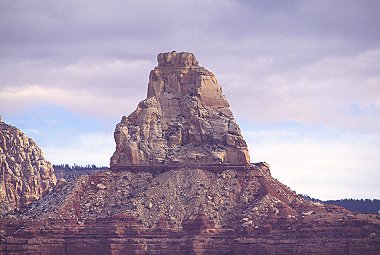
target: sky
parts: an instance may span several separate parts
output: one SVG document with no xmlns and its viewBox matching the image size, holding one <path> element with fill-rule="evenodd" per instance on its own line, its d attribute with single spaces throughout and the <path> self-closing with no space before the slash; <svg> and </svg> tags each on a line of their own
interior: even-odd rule
<svg viewBox="0 0 380 255">
<path fill-rule="evenodd" d="M 6 123 L 17 126 L 42 148 L 47 159 L 53 163 L 109 165 L 109 160 L 115 148 L 112 132 L 123 115 L 129 115 L 146 96 L 149 71 L 155 67 L 157 53 L 175 50 L 193 52 L 201 64 L 215 74 L 247 141 L 253 163 L 264 161 L 270 164 L 272 175 L 298 193 L 322 199 L 357 198 L 380 198 L 380 1 L 374 0 L 265 0 L 248 1 L 222 0 L 145 1 L 83 0 L 41 1 L 1 0 L 0 8 L 0 113 Z"/>
</svg>

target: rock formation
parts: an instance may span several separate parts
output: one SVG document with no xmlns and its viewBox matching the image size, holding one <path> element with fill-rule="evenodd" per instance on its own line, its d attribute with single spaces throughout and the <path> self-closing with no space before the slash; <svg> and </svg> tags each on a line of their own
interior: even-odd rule
<svg viewBox="0 0 380 255">
<path fill-rule="evenodd" d="M 111 169 L 59 182 L 52 191 L 20 212 L 15 212 L 0 218 L 0 253 L 5 254 L 223 254 L 320 254 L 380 254 L 380 217 L 376 215 L 355 214 L 340 207 L 308 201 L 271 176 L 269 165 L 265 163 L 250 164 L 246 145 L 227 103 L 215 78 L 210 72 L 199 66 L 193 54 L 172 52 L 158 55 L 158 67 L 151 72 L 147 97 L 129 117 L 124 117 L 115 130 L 116 150 L 111 160 Z"/>
<path fill-rule="evenodd" d="M 147 98 L 138 104 L 137 109 L 127 117 L 124 116 L 117 126 L 114 135 L 117 149 L 111 159 L 111 167 L 117 167 L 131 165 L 188 164 L 204 165 L 221 164 L 244 165 L 249 164 L 250 160 L 246 143 L 241 134 L 239 127 L 234 118 L 229 105 L 214 74 L 200 66 L 192 53 L 184 52 L 178 53 L 174 51 L 169 53 L 162 53 L 157 56 L 158 65 L 150 74 L 149 78 Z"/>
<path fill-rule="evenodd" d="M 0 211 L 7 211 L 14 208 L 21 208 L 36 200 L 38 200 L 56 184 L 56 177 L 51 164 L 45 160 L 42 152 L 32 139 L 29 138 L 17 128 L 2 122 L 0 124 Z"/>
<path fill-rule="evenodd" d="M 27 211 L 16 216 L 0 219 L 0 223 L 3 227 L 0 231 L 0 253 L 9 254 L 155 254 L 254 254 L 262 255 L 281 254 L 380 254 L 380 218 L 375 215 L 354 214 L 340 207 L 307 201 L 272 177 L 267 163 L 252 164 L 248 170 L 244 167 L 172 167 L 163 172 L 149 169 L 98 172 L 58 186 L 41 200 L 31 205 Z"/>
</svg>

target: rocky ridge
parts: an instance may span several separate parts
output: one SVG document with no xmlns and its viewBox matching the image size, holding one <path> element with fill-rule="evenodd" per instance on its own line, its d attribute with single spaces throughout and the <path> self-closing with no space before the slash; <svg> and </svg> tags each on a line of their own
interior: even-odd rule
<svg viewBox="0 0 380 255">
<path fill-rule="evenodd" d="M 271 176 L 268 164 L 258 163 L 245 167 L 176 167 L 154 171 L 131 170 L 98 172 L 58 185 L 42 199 L 32 204 L 21 214 L 9 216 L 1 222 L 4 227 L 1 234 L 4 243 L 0 246 L 6 254 L 53 254 L 153 254 L 326 254 L 377 254 L 380 250 L 380 218 L 374 215 L 355 214 L 340 207 L 306 201 Z"/>
<path fill-rule="evenodd" d="M 116 144 L 116 150 L 111 159 L 111 167 L 121 167 L 129 165 L 191 164 L 201 165 L 224 164 L 242 165 L 249 164 L 250 160 L 246 143 L 241 134 L 240 129 L 233 116 L 228 103 L 214 74 L 199 65 L 193 53 L 184 52 L 178 53 L 174 52 L 160 53 L 157 58 L 159 64 L 150 73 L 149 78 L 147 98 L 139 103 L 137 109 L 127 117 L 123 116 L 122 120 L 116 127 L 114 135 Z"/>
<path fill-rule="evenodd" d="M 26 206 L 34 201 L 38 200 L 45 194 L 53 188 L 56 183 L 56 177 L 52 166 L 50 162 L 46 161 L 41 150 L 32 139 L 28 137 L 16 127 L 0 122 L 0 212 L 3 213 L 10 210 L 21 208 Z"/>
</svg>

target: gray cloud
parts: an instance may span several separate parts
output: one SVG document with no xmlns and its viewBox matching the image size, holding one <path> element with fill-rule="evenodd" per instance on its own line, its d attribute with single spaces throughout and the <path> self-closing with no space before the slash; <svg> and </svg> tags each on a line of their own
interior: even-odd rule
<svg viewBox="0 0 380 255">
<path fill-rule="evenodd" d="M 238 115 L 243 118 L 267 122 L 294 121 L 363 129 L 369 127 L 376 130 L 379 126 L 379 60 L 380 20 L 377 16 L 380 5 L 379 1 L 225 1 L 153 1 L 149 2 L 133 1 L 32 1 L 0 1 L 0 72 L 1 76 L 0 87 L 1 108 L 11 110 L 34 102 L 37 92 L 41 101 L 62 105 L 73 110 L 100 116 L 119 115 L 113 108 L 125 108 L 126 112 L 132 110 L 134 105 L 145 96 L 148 72 L 155 65 L 154 60 L 157 53 L 174 49 L 196 52 L 201 63 L 216 74 Z M 92 106 L 87 106 L 96 98 L 100 98 Z M 71 100 L 66 100 L 58 95 L 64 95 Z M 23 99 L 21 103 L 14 98 Z"/>
<path fill-rule="evenodd" d="M 0 25 L 2 50 L 1 56 L 50 56 L 71 57 L 94 54 L 118 57 L 122 56 L 149 57 L 158 50 L 169 47 L 183 47 L 191 50 L 210 51 L 210 48 L 205 48 L 202 43 L 218 45 L 222 41 L 238 47 L 241 42 L 253 38 L 270 37 L 280 40 L 290 37 L 297 38 L 301 37 L 329 40 L 351 40 L 350 47 L 355 47 L 355 43 L 376 46 L 380 39 L 378 29 L 380 21 L 377 16 L 380 5 L 377 1 L 222 1 L 154 1 L 147 2 L 135 1 L 62 1 L 58 2 L 44 1 L 1 1 Z M 233 47 L 228 47 L 225 51 L 233 53 Z"/>
<path fill-rule="evenodd" d="M 218 79 L 229 86 L 224 86 L 231 100 L 236 111 L 243 118 L 265 123 L 287 121 L 294 121 L 313 125 L 320 124 L 333 127 L 354 129 L 377 132 L 380 126 L 380 92 L 379 88 L 380 74 L 380 50 L 364 52 L 354 56 L 338 57 L 340 56 L 327 57 L 318 61 L 309 62 L 302 67 L 279 69 L 273 68 L 279 60 L 275 56 L 258 58 L 246 65 L 240 65 L 238 60 L 228 63 L 233 72 L 224 72 Z"/>
</svg>

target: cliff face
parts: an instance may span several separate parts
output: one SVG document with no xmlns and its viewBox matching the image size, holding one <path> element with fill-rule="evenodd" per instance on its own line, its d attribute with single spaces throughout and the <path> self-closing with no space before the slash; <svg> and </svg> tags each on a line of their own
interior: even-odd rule
<svg viewBox="0 0 380 255">
<path fill-rule="evenodd" d="M 212 73 L 199 65 L 193 54 L 185 52 L 179 53 L 174 52 L 158 54 L 158 66 L 150 72 L 147 98 L 140 103 L 135 111 L 127 117 L 123 117 L 120 123 L 116 126 L 115 133 L 116 150 L 111 159 L 111 167 L 117 167 L 129 165 L 185 164 L 225 164 L 244 165 L 249 164 L 250 160 L 246 143 L 242 136 L 238 125 L 235 120 L 220 86 Z"/>
<path fill-rule="evenodd" d="M 1 122 L 0 127 L 0 211 L 7 211 L 16 208 L 20 208 L 25 206 L 36 200 L 38 200 L 56 184 L 56 177 L 51 164 L 45 160 L 42 152 L 32 139 L 29 138 L 17 128 Z"/>
</svg>

